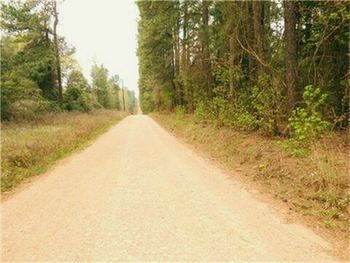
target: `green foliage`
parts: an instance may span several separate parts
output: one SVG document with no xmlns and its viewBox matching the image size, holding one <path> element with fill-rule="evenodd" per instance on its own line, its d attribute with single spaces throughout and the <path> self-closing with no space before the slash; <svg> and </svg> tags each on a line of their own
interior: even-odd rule
<svg viewBox="0 0 350 263">
<path fill-rule="evenodd" d="M 70 111 L 81 111 L 88 112 L 94 109 L 97 109 L 102 107 L 97 100 L 96 96 L 93 94 L 89 88 L 87 81 L 83 75 L 79 70 L 73 70 L 69 75 L 67 79 L 67 87 L 64 92 L 63 100 L 63 109 Z"/>
<path fill-rule="evenodd" d="M 245 110 L 241 110 L 235 112 L 233 117 L 234 121 L 233 123 L 234 127 L 244 131 L 252 131 L 257 129 L 257 122 L 256 117 L 252 114 Z"/>
<path fill-rule="evenodd" d="M 3 75 L 1 80 L 2 84 L 1 91 L 1 118 L 6 120 L 15 119 L 27 119 L 34 118 L 36 114 L 37 114 L 44 110 L 48 107 L 48 103 L 41 95 L 41 91 L 35 82 L 27 78 L 20 76 L 14 72 L 8 72 Z"/>
<path fill-rule="evenodd" d="M 73 56 L 74 48 L 68 45 L 62 37 L 58 36 L 58 59 L 55 54 L 56 46 L 54 40 L 56 36 L 54 28 L 54 14 L 55 6 L 54 1 L 39 0 L 31 1 L 21 1 L 13 0 L 1 3 L 1 30 L 5 33 L 1 40 L 1 67 L 2 71 L 1 86 L 1 101 L 2 119 L 30 119 L 37 118 L 38 114 L 46 111 L 57 110 L 58 103 L 62 109 L 70 111 L 83 111 L 87 112 L 100 107 L 115 109 L 120 109 L 119 96 L 118 76 L 113 76 L 108 80 L 108 70 L 102 66 L 94 65 L 92 69 L 93 87 L 91 88 L 82 73 L 78 64 Z M 62 71 L 63 86 L 63 102 L 59 99 L 58 84 L 59 80 L 57 67 L 59 60 Z M 136 102 L 129 96 L 129 101 Z"/>
<path fill-rule="evenodd" d="M 155 110 L 155 108 L 152 94 L 148 92 L 144 91 L 141 96 L 141 93 L 140 96 L 140 103 L 141 109 L 144 114 L 147 114 Z"/>
<path fill-rule="evenodd" d="M 257 83 L 252 90 L 252 104 L 255 111 L 257 122 L 259 128 L 264 134 L 268 135 L 272 135 L 276 134 L 277 128 L 276 124 L 277 106 L 278 100 L 280 100 L 276 91 L 271 82 L 270 76 L 266 75 L 262 75 L 259 79 Z"/>
<path fill-rule="evenodd" d="M 141 109 L 145 113 L 155 110 L 171 109 L 175 104 L 175 94 L 173 93 L 174 77 L 174 72 L 172 58 L 174 48 L 172 41 L 172 32 L 178 18 L 179 12 L 177 8 L 177 1 L 138 1 L 137 4 L 139 8 L 141 18 L 138 23 L 138 47 L 137 54 L 139 58 L 139 85 Z"/>
<path fill-rule="evenodd" d="M 206 100 L 198 102 L 195 109 L 194 114 L 194 120 L 198 123 L 209 123 L 217 127 L 224 126 L 229 126 L 234 127 L 241 130 L 248 131 L 255 130 L 257 127 L 257 122 L 256 117 L 252 114 L 245 110 L 243 106 L 234 108 L 229 102 L 221 97 L 215 97 L 212 102 Z"/>
<path fill-rule="evenodd" d="M 211 101 L 205 97 L 197 103 L 194 113 L 196 115 L 202 119 L 202 121 L 206 120 L 216 127 L 219 126 L 228 126 L 232 124 L 232 119 L 233 115 L 232 106 L 226 97 L 226 91 L 224 86 L 218 84 L 213 90 L 214 96 Z M 222 70 L 221 75 L 225 75 L 226 70 Z"/>
<path fill-rule="evenodd" d="M 74 88 L 82 90 L 88 90 L 89 88 L 88 82 L 80 70 L 75 69 L 70 72 L 67 78 L 67 87 Z"/>
<path fill-rule="evenodd" d="M 102 65 L 98 65 L 94 64 L 91 70 L 92 84 L 92 89 L 94 94 L 97 98 L 98 103 L 103 107 L 109 109 L 121 109 L 122 105 L 123 98 L 123 94 L 120 89 L 118 83 L 120 77 L 113 76 L 109 79 L 108 70 Z M 136 100 L 133 92 L 129 91 L 125 89 L 124 93 L 124 97 L 126 108 L 129 112 L 133 112 L 136 104 Z"/>
<path fill-rule="evenodd" d="M 194 120 L 198 123 L 206 123 L 209 119 L 209 114 L 210 104 L 206 101 L 199 101 L 196 106 L 194 112 Z"/>
<path fill-rule="evenodd" d="M 93 84 L 93 88 L 97 97 L 99 103 L 104 107 L 108 108 L 110 105 L 109 106 L 108 93 L 108 70 L 102 65 L 99 66 L 95 64 L 92 68 L 91 71 L 91 75 Z"/>
<path fill-rule="evenodd" d="M 177 122 L 183 121 L 186 113 L 186 110 L 184 106 L 178 106 L 176 107 L 175 108 L 173 114 L 174 117 Z"/>
<path fill-rule="evenodd" d="M 228 101 L 219 96 L 213 98 L 213 101 L 210 102 L 206 100 L 200 101 L 197 104 L 194 113 L 194 118 L 196 122 L 203 123 L 209 122 L 215 126 L 228 126 L 233 124 L 233 120 L 232 109 Z"/>
<path fill-rule="evenodd" d="M 98 102 L 95 96 L 91 93 L 83 90 L 76 87 L 68 87 L 65 92 L 64 95 L 64 102 L 63 107 L 65 110 L 72 111 L 80 111 L 89 112 L 93 110 L 93 109 L 97 109 L 102 107 Z"/>
<path fill-rule="evenodd" d="M 53 101 L 57 100 L 57 84 L 56 86 L 57 77 L 53 69 L 55 68 L 55 60 L 53 48 L 53 41 L 49 34 L 52 30 L 51 16 L 52 6 L 50 2 L 41 0 L 37 1 L 10 1 L 1 4 L 1 16 L 2 20 L 1 29 L 7 33 L 5 36 L 5 43 L 1 45 L 3 55 L 1 59 L 5 66 L 2 70 L 2 73 L 9 72 L 14 72 L 35 82 L 38 87 L 42 90 L 42 96 Z"/>
<path fill-rule="evenodd" d="M 221 97 L 215 97 L 212 102 L 211 105 L 209 113 L 209 118 L 211 122 L 214 126 L 218 126 L 231 125 L 232 123 L 232 109 L 229 104 L 229 102 L 225 99 Z"/>
<path fill-rule="evenodd" d="M 120 110 L 121 108 L 119 94 L 120 89 L 119 86 L 119 76 L 117 75 L 112 75 L 108 81 L 109 85 L 110 108 Z"/>
<path fill-rule="evenodd" d="M 191 114 L 194 110 L 196 122 L 210 122 L 217 126 L 228 125 L 247 130 L 256 130 L 268 136 L 272 136 L 285 133 L 288 120 L 295 105 L 299 106 L 302 99 L 302 91 L 298 88 L 311 84 L 327 93 L 328 97 L 323 119 L 336 119 L 335 128 L 347 128 L 349 119 L 348 78 L 349 59 L 345 59 L 350 51 L 348 45 L 350 36 L 347 26 L 350 20 L 349 8 L 345 2 L 323 1 L 297 1 L 289 6 L 273 1 L 258 1 L 254 4 L 250 1 L 142 1 L 137 3 L 140 13 L 140 19 L 138 25 L 138 55 L 140 63 L 139 71 L 140 75 L 139 84 L 141 107 L 145 113 L 155 110 L 173 109 L 176 105 L 183 105 Z M 303 110 L 296 110 L 293 116 L 303 115 Z M 290 27 L 283 26 L 282 20 L 291 22 Z M 255 30 L 254 21 L 259 21 L 259 30 Z M 258 9 L 265 10 L 262 16 Z"/>
<path fill-rule="evenodd" d="M 310 85 L 306 86 L 303 95 L 303 100 L 306 106 L 296 108 L 289 119 L 288 127 L 290 131 L 291 138 L 301 145 L 307 145 L 313 140 L 317 138 L 325 132 L 330 127 L 330 123 L 324 119 L 321 112 L 319 108 L 325 103 L 327 96 L 326 94 L 322 94 L 319 88 L 314 88 Z"/>
<path fill-rule="evenodd" d="M 293 156 L 303 158 L 301 157 L 306 157 L 309 152 L 309 150 L 308 149 L 304 147 L 300 147 L 300 145 L 294 141 L 292 140 L 287 140 L 282 143 L 281 144 L 284 151 Z"/>
<path fill-rule="evenodd" d="M 347 59 L 349 52 L 349 46 L 350 36 L 349 32 L 350 14 L 349 3 L 346 1 L 315 1 L 311 2 L 302 0 L 299 4 L 300 12 L 303 18 L 300 22 L 305 26 L 300 28 L 299 35 L 304 37 L 300 38 L 301 42 L 298 48 L 298 53 L 302 55 L 299 64 L 299 80 L 301 87 L 311 84 L 315 87 L 319 87 L 320 89 L 328 94 L 327 105 L 331 112 L 324 112 L 328 118 L 336 116 L 345 116 L 338 126 L 347 126 L 349 115 L 349 99 L 342 100 L 347 97 L 349 86 L 343 81 L 349 78 L 349 59 Z"/>
</svg>

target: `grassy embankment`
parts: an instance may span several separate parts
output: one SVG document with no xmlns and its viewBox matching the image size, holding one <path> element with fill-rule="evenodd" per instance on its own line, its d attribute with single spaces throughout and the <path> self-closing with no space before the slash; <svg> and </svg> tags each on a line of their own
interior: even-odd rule
<svg viewBox="0 0 350 263">
<path fill-rule="evenodd" d="M 57 160 L 65 156 L 75 150 L 80 148 L 100 134 L 104 132 L 112 125 L 118 123 L 126 114 L 110 110 L 99 110 L 89 113 L 55 113 L 43 115 L 34 121 L 24 122 L 3 122 L 1 128 L 1 146 L 2 150 L 1 175 L 1 191 L 4 192 L 11 189 L 24 179 L 43 172 Z"/>
<path fill-rule="evenodd" d="M 223 127 L 217 128 L 210 125 L 197 124 L 191 115 L 187 115 L 181 120 L 174 115 L 158 114 L 152 114 L 153 118 L 180 137 L 223 165 L 231 171 L 235 171 L 235 175 L 241 174 L 244 179 L 252 182 L 271 196 L 280 199 L 289 206 L 289 210 L 295 211 L 299 214 L 315 228 L 329 228 L 328 232 L 340 234 L 345 236 L 349 234 L 349 204 L 350 200 L 348 166 L 348 150 L 345 136 L 337 136 L 319 141 L 313 145 L 312 149 L 299 152 L 301 156 L 297 157 L 288 150 L 286 139 L 276 138 L 267 138 L 255 133 L 246 133 Z"/>
</svg>

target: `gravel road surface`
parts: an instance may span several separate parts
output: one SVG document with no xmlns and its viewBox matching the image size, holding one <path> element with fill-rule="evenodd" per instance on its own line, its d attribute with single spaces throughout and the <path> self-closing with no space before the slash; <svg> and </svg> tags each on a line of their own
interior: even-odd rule
<svg viewBox="0 0 350 263">
<path fill-rule="evenodd" d="M 282 214 L 249 192 L 240 184 L 178 141 L 149 117 L 144 115 L 136 115 L 128 117 L 101 136 L 88 148 L 60 162 L 45 175 L 3 201 L 1 205 L 2 223 L 2 261 L 109 261 L 113 260 L 132 261 L 202 261 L 269 260 L 280 261 L 284 260 L 331 261 L 335 259 L 329 254 L 330 245 L 310 230 L 300 225 L 287 223 Z"/>
</svg>

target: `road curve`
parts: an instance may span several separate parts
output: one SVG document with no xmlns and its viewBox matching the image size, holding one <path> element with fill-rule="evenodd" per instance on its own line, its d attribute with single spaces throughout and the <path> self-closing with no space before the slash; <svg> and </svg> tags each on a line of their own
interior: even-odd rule
<svg viewBox="0 0 350 263">
<path fill-rule="evenodd" d="M 281 215 L 251 194 L 231 178 L 180 143 L 150 118 L 142 114 L 128 117 L 99 138 L 85 150 L 68 158 L 30 186 L 2 202 L 2 241 L 1 245 L 2 261 L 109 261 L 113 260 L 134 261 L 200 261 L 271 260 L 278 261 L 287 260 L 330 261 L 335 260 L 327 251 L 331 246 L 310 230 L 300 225 L 287 224 Z"/>
</svg>

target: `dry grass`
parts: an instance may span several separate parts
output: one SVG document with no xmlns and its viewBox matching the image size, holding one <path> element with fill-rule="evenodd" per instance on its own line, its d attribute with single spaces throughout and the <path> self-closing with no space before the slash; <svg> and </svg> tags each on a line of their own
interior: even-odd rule
<svg viewBox="0 0 350 263">
<path fill-rule="evenodd" d="M 108 129 L 111 125 L 116 123 L 124 117 L 122 113 L 110 110 L 99 110 L 88 114 L 86 113 L 54 113 L 45 115 L 36 121 L 21 123 L 12 122 L 2 123 L 1 132 L 1 147 L 2 151 L 1 172 L 1 191 L 3 192 L 11 189 L 22 180 L 33 175 L 41 173 L 47 169 L 52 163 L 85 144 L 87 142 Z"/>
<path fill-rule="evenodd" d="M 290 153 L 289 149 L 285 147 L 287 141 L 280 138 L 268 138 L 252 133 L 242 133 L 229 128 L 215 128 L 208 125 L 194 123 L 192 116 L 187 116 L 182 121 L 177 118 L 162 114 L 154 114 L 153 117 L 167 128 L 171 130 L 186 141 L 192 144 L 232 171 L 237 170 L 243 171 L 244 175 L 256 184 L 262 187 L 264 191 L 286 203 L 290 209 L 308 218 L 316 228 L 328 228 L 328 231 L 341 233 L 345 236 L 349 235 L 349 203 L 350 203 L 348 149 L 345 137 L 339 135 L 327 138 L 314 144 L 312 149 L 308 151 L 300 150 L 300 158 Z"/>
</svg>

